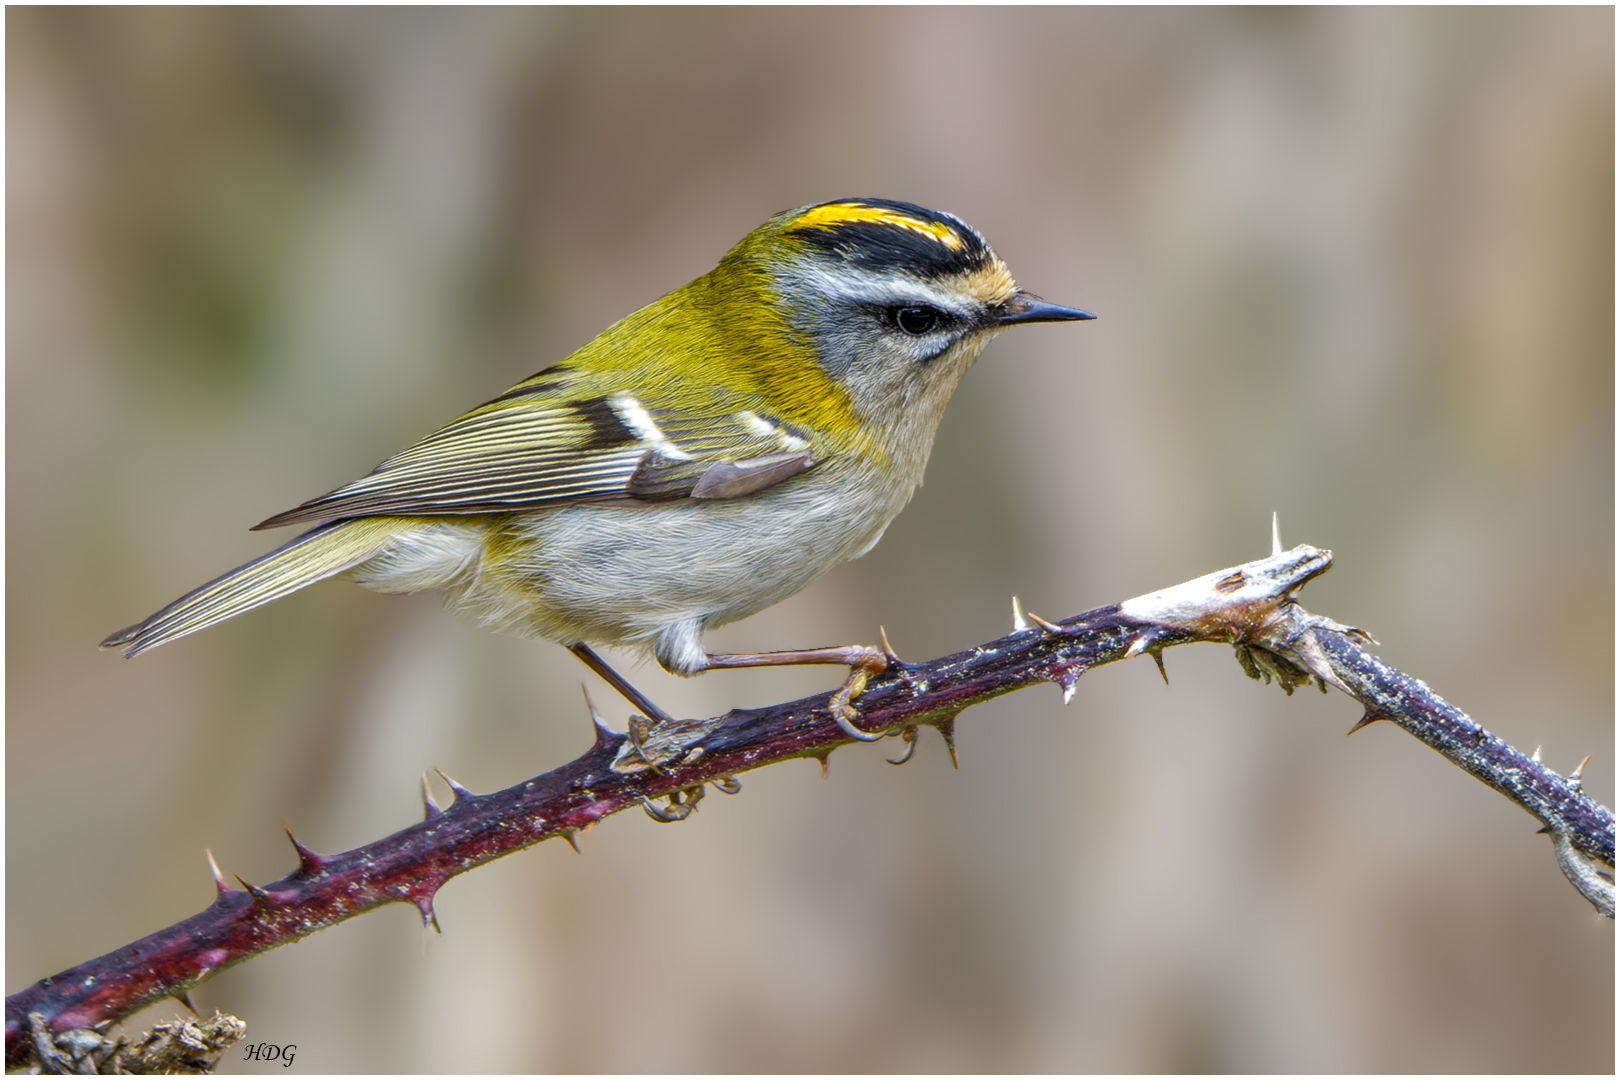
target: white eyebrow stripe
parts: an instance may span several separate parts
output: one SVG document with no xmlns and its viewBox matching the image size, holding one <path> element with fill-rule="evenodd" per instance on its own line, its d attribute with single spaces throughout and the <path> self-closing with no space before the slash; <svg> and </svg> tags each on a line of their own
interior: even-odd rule
<svg viewBox="0 0 1620 1080">
<path fill-rule="evenodd" d="M 645 444 L 649 445 L 665 458 L 676 460 L 692 460 L 693 456 L 668 440 L 644 406 L 630 394 L 619 394 L 610 399 L 609 403 L 620 420 Z"/>
<path fill-rule="evenodd" d="M 837 276 L 812 265 L 801 265 L 797 270 L 813 290 L 833 297 L 865 303 L 885 305 L 900 305 L 922 301 L 963 318 L 971 318 L 977 313 L 964 307 L 962 295 L 941 288 L 933 283 L 909 275 L 879 274 L 852 268 L 843 268 Z"/>
</svg>

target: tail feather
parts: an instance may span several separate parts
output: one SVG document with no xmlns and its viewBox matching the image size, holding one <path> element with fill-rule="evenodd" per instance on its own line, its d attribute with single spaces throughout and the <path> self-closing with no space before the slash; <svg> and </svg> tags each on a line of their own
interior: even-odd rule
<svg viewBox="0 0 1620 1080">
<path fill-rule="evenodd" d="M 123 655 L 129 657 L 237 615 L 362 563 L 386 548 L 398 524 L 378 517 L 325 523 L 297 537 L 286 544 L 195 589 L 144 620 L 111 635 L 100 644 L 103 649 L 127 646 Z"/>
</svg>

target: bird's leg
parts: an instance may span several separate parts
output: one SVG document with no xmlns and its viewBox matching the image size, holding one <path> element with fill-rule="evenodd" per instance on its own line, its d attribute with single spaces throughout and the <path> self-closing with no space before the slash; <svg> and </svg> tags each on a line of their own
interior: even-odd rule
<svg viewBox="0 0 1620 1080">
<path fill-rule="evenodd" d="M 851 702 L 861 693 L 872 676 L 883 672 L 900 662 L 891 651 L 871 646 L 854 645 L 807 650 L 744 654 L 707 654 L 707 668 L 740 668 L 781 665 L 828 664 L 847 666 L 850 670 L 848 678 L 831 699 L 829 710 L 840 728 L 853 739 L 869 742 L 883 738 L 883 733 L 868 733 L 856 727 L 853 722 L 857 713 Z"/>
<path fill-rule="evenodd" d="M 620 675 L 586 644 L 578 643 L 568 649 L 650 720 L 674 724 L 673 718 L 644 695 Z"/>
<path fill-rule="evenodd" d="M 750 654 L 706 654 L 704 670 L 723 668 L 741 668 L 786 665 L 825 664 L 849 667 L 849 676 L 832 697 L 828 709 L 836 723 L 852 739 L 870 742 L 884 738 L 883 733 L 866 733 L 853 724 L 858 711 L 852 705 L 872 676 L 901 665 L 901 661 L 887 645 L 886 635 L 884 648 L 860 645 Z M 675 724 L 673 718 L 634 687 L 586 644 L 578 643 L 568 648 L 586 665 L 651 721 Z"/>
</svg>

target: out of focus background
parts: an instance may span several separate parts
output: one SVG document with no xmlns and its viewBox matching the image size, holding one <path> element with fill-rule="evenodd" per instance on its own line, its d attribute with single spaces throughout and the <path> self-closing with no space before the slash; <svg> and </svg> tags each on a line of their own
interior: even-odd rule
<svg viewBox="0 0 1620 1080">
<path fill-rule="evenodd" d="M 214 896 L 204 852 L 255 883 L 293 869 L 282 822 L 318 851 L 348 850 L 419 819 L 418 774 L 435 765 L 477 791 L 507 786 L 570 760 L 590 744 L 582 681 L 619 727 L 628 711 L 561 648 L 469 630 L 427 597 L 387 597 L 331 582 L 128 663 L 95 647 L 100 638 L 277 542 L 246 527 L 342 483 L 700 273 L 772 212 L 850 194 L 898 198 L 957 213 L 986 234 L 1028 289 L 1101 314 L 1095 324 L 1025 329 L 996 341 L 956 394 L 922 491 L 875 551 L 777 607 L 709 637 L 719 651 L 871 641 L 881 623 L 903 656 L 924 660 L 1009 632 L 1011 596 L 1055 619 L 1264 555 L 1274 509 L 1285 541 L 1332 548 L 1338 566 L 1303 595 L 1308 608 L 1373 631 L 1382 652 L 1511 742 L 1567 772 L 1591 752 L 1587 789 L 1614 803 L 1614 17 L 1612 9 L 175 10 L 10 8 L 6 14 L 7 464 L 6 990 L 11 991 L 197 912 Z M 1224 647 L 1170 651 L 1168 689 L 1147 658 L 1087 674 L 1071 706 L 1040 687 L 968 712 L 956 772 L 931 731 L 903 769 L 894 741 L 762 770 L 675 828 L 621 814 L 581 838 L 583 855 L 551 842 L 452 881 L 439 896 L 440 937 L 400 904 L 236 967 L 193 992 L 197 1005 L 246 1018 L 250 1040 L 298 1045 L 295 1069 L 314 1071 L 1614 1071 L 1614 930 L 1564 881 L 1534 820 L 1389 724 L 1344 737 L 1361 712 L 1340 695 L 1284 694 L 1246 679 Z M 648 665 L 633 676 L 672 712 L 706 716 L 832 688 L 832 670 L 719 673 L 681 682 Z M 229 1056 L 226 1071 L 283 1071 Z"/>
</svg>

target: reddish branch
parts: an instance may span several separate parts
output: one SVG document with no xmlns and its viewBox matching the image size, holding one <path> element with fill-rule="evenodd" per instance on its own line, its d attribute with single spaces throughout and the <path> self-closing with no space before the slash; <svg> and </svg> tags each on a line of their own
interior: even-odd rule
<svg viewBox="0 0 1620 1080">
<path fill-rule="evenodd" d="M 411 902 L 432 922 L 434 894 L 450 877 L 555 836 L 569 838 L 618 810 L 668 797 L 663 818 L 684 816 L 708 783 L 735 791 L 732 775 L 796 756 L 821 758 L 850 740 L 828 713 L 829 694 L 763 709 L 735 711 L 713 720 L 657 725 L 637 720 L 628 736 L 599 729 L 594 747 L 574 762 L 505 790 L 477 796 L 452 784 L 457 800 L 442 812 L 428 799 L 426 820 L 367 846 L 336 855 L 318 855 L 295 841 L 300 867 L 270 885 L 233 888 L 216 875 L 217 899 L 196 916 L 11 995 L 6 1002 L 7 1067 L 26 1063 L 32 1051 L 27 1016 L 39 1013 L 56 1033 L 114 1021 L 166 995 L 176 996 L 228 966 L 389 902 Z M 1492 736 L 1416 681 L 1363 651 L 1364 633 L 1306 613 L 1293 599 L 1298 589 L 1331 566 L 1331 553 L 1303 547 L 1053 624 L 1042 622 L 998 640 L 926 664 L 908 665 L 873 680 L 858 701 L 863 729 L 915 737 L 918 725 L 934 725 L 950 741 L 955 717 L 967 707 L 1038 682 L 1056 682 L 1070 695 L 1079 676 L 1094 666 L 1192 641 L 1231 642 L 1251 677 L 1277 678 L 1288 691 L 1307 683 L 1336 687 L 1363 702 L 1363 722 L 1393 720 L 1537 817 L 1553 836 L 1561 865 L 1590 901 L 1613 916 L 1614 818 L 1581 790 L 1578 777 L 1564 778 Z"/>
</svg>

